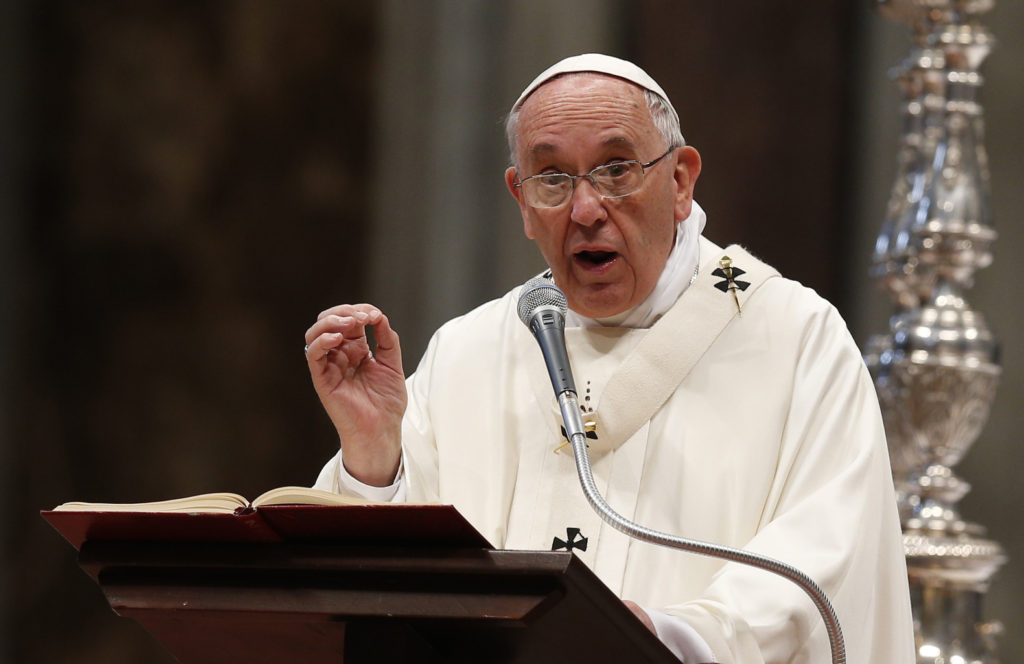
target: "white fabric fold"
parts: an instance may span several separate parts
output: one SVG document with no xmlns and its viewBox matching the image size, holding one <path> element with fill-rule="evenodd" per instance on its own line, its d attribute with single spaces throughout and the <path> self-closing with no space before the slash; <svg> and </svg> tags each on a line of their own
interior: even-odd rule
<svg viewBox="0 0 1024 664">
<path fill-rule="evenodd" d="M 683 619 L 663 612 L 645 608 L 643 610 L 647 613 L 655 627 L 657 637 L 663 642 L 670 651 L 686 664 L 706 664 L 717 661 L 713 651 L 704 639 Z"/>
</svg>

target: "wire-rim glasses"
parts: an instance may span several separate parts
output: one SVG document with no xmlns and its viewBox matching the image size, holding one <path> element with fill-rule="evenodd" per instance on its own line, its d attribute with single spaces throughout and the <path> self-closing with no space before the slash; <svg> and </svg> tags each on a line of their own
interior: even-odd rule
<svg viewBox="0 0 1024 664">
<path fill-rule="evenodd" d="M 676 146 L 670 146 L 666 152 L 652 161 L 645 163 L 635 160 L 617 161 L 599 166 L 582 175 L 572 175 L 564 173 L 542 173 L 528 177 L 516 182 L 513 186 L 520 188 L 528 205 L 539 208 L 554 208 L 563 205 L 571 198 L 578 180 L 586 178 L 602 198 L 620 198 L 636 192 L 642 187 L 646 170 L 655 165 L 674 150 Z"/>
</svg>

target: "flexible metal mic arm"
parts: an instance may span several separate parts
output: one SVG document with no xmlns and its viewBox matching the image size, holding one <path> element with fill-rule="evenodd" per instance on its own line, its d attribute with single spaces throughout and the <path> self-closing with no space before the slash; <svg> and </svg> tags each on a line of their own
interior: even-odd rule
<svg viewBox="0 0 1024 664">
<path fill-rule="evenodd" d="M 597 489 L 593 477 L 587 447 L 585 434 L 576 393 L 567 390 L 558 395 L 558 400 L 568 437 L 572 446 L 581 485 L 587 499 L 602 519 L 614 528 L 630 537 L 651 543 L 736 562 L 771 572 L 783 577 L 798 585 L 812 600 L 824 621 L 830 645 L 833 664 L 845 664 L 846 658 L 845 646 L 839 621 L 831 604 L 821 588 L 808 576 L 799 570 L 785 563 L 747 551 L 667 534 L 638 525 L 620 515 L 611 508 Z"/>
</svg>

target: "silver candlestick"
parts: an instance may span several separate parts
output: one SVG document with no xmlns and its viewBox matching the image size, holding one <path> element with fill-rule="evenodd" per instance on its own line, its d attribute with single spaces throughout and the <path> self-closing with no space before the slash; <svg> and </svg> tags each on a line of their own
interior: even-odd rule
<svg viewBox="0 0 1024 664">
<path fill-rule="evenodd" d="M 914 44 L 910 56 L 894 71 L 903 96 L 897 175 L 873 257 L 872 275 L 889 294 L 895 306 L 888 332 L 870 339 L 865 358 L 873 376 L 883 412 L 904 537 L 916 632 L 917 660 L 920 664 L 978 664 L 995 662 L 995 636 L 1001 629 L 999 622 L 982 620 L 981 603 L 991 578 L 1006 559 L 1000 545 L 984 538 L 984 528 L 962 520 L 956 505 L 971 488 L 951 470 L 974 444 L 988 417 L 1000 374 L 997 345 L 982 315 L 970 307 L 963 294 L 972 286 L 974 272 L 992 263 L 991 246 L 996 237 L 991 218 L 988 165 L 983 138 L 983 115 L 977 96 L 982 84 L 979 68 L 992 47 L 992 35 L 978 23 L 977 16 L 993 7 L 993 0 L 875 0 L 884 16 L 910 25 Z"/>
</svg>

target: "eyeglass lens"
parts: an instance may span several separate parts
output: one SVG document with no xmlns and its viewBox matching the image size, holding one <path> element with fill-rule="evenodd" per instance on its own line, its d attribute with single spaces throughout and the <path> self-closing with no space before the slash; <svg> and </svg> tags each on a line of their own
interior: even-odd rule
<svg viewBox="0 0 1024 664">
<path fill-rule="evenodd" d="M 596 168 L 585 176 L 572 176 L 562 173 L 535 176 L 522 182 L 522 187 L 528 203 L 535 207 L 558 207 L 567 201 L 571 196 L 575 186 L 575 181 L 583 178 L 588 179 L 601 196 L 607 198 L 625 197 L 639 189 L 643 181 L 643 166 L 637 161 L 610 163 Z"/>
</svg>

